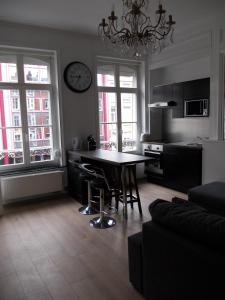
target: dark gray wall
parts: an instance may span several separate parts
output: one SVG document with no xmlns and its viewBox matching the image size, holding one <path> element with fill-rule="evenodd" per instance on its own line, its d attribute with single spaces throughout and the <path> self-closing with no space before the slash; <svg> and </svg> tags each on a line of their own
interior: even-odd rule
<svg viewBox="0 0 225 300">
<path fill-rule="evenodd" d="M 162 138 L 166 140 L 168 140 L 172 142 L 183 141 L 190 141 L 195 140 L 199 138 L 204 139 L 208 139 L 210 130 L 209 122 L 208 118 L 196 118 L 198 117 L 190 118 L 179 118 L 173 119 L 172 116 L 172 110 L 169 110 L 165 111 L 164 109 L 162 119 Z"/>
</svg>

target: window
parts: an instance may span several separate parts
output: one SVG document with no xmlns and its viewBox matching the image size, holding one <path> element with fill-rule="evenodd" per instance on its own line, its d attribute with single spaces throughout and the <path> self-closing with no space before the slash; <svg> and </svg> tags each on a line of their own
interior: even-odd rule
<svg viewBox="0 0 225 300">
<path fill-rule="evenodd" d="M 34 110 L 34 98 L 30 98 L 27 93 L 27 108 L 30 112 L 30 110 Z"/>
<path fill-rule="evenodd" d="M 28 124 L 29 126 L 33 126 L 36 125 L 36 114 L 34 113 L 29 113 L 28 116 Z"/>
<path fill-rule="evenodd" d="M 55 84 L 55 71 L 54 67 L 55 53 L 36 51 L 28 51 L 0 48 L 0 170 L 7 168 L 30 166 L 35 166 L 38 162 L 51 164 L 59 163 L 59 159 L 54 157 L 54 151 L 60 149 L 59 127 L 60 121 L 58 118 L 58 100 L 56 90 L 54 90 Z"/>
<path fill-rule="evenodd" d="M 44 110 L 48 110 L 49 108 L 49 100 L 48 99 L 44 99 L 43 102 L 43 108 Z"/>
<path fill-rule="evenodd" d="M 101 149 L 110 150 L 116 150 L 125 152 L 137 150 L 137 110 L 138 92 L 137 69 L 137 65 L 130 66 L 115 64 L 106 64 L 104 65 L 99 65 L 97 72 L 98 95 L 99 105 L 99 119 L 100 145 Z"/>
<path fill-rule="evenodd" d="M 13 117 L 14 121 L 14 125 L 15 127 L 19 127 L 20 125 L 20 116 L 18 115 L 14 115 Z"/>
<path fill-rule="evenodd" d="M 13 110 L 15 111 L 19 110 L 19 95 L 18 91 L 14 90 L 14 92 L 12 89 L 11 93 L 12 105 Z"/>
<path fill-rule="evenodd" d="M 21 141 L 21 137 L 20 134 L 16 134 L 15 132 L 15 141 Z"/>
</svg>

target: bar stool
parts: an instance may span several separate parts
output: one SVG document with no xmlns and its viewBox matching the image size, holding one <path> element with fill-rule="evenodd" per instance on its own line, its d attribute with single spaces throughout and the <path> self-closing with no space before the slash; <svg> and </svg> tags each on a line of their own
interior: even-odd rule
<svg viewBox="0 0 225 300">
<path fill-rule="evenodd" d="M 93 179 L 91 181 L 91 188 L 95 189 L 99 191 L 100 207 L 99 216 L 94 218 L 89 222 L 90 226 L 99 229 L 104 229 L 109 228 L 115 225 L 116 223 L 115 219 L 106 215 L 107 214 L 104 209 L 105 207 L 105 191 L 109 191 L 112 196 L 113 194 L 113 189 L 111 189 L 108 182 L 103 169 L 98 168 L 93 166 L 91 166 L 87 168 L 91 173 Z"/>
<path fill-rule="evenodd" d="M 92 203 L 96 203 L 96 202 L 92 200 L 91 184 L 92 178 L 93 180 L 92 171 L 88 169 L 92 166 L 89 164 L 79 164 L 79 168 L 82 170 L 83 174 L 83 181 L 84 179 L 87 183 L 88 191 L 88 204 L 87 206 L 83 206 L 79 208 L 79 212 L 84 215 L 91 215 L 96 214 L 99 212 L 93 207 Z M 87 168 L 88 170 L 87 172 Z"/>
<path fill-rule="evenodd" d="M 126 191 L 127 189 L 128 191 L 128 193 L 126 192 L 127 204 L 130 204 L 132 209 L 133 209 L 133 205 L 134 203 L 138 203 L 138 206 L 140 215 L 142 215 L 142 209 L 141 204 L 138 187 L 136 176 L 136 165 L 134 164 L 129 164 L 127 165 L 126 166 L 125 186 Z M 119 202 L 120 202 L 124 204 L 123 197 L 123 195 L 120 195 L 116 200 L 116 207 L 118 210 Z M 134 196 L 133 189 L 135 193 L 135 195 Z"/>
</svg>

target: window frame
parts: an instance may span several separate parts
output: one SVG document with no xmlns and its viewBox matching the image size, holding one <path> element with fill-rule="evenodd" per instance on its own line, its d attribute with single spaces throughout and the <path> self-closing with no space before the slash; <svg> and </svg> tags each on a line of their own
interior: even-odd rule
<svg viewBox="0 0 225 300">
<path fill-rule="evenodd" d="M 141 121 L 140 118 L 141 105 L 140 96 L 140 78 L 139 71 L 140 63 L 135 61 L 131 61 L 121 60 L 122 61 L 113 60 L 97 59 L 96 77 L 97 95 L 97 99 L 99 99 L 99 93 L 103 92 L 108 93 L 115 93 L 116 97 L 117 113 L 117 122 L 100 122 L 99 113 L 99 100 L 98 102 L 98 136 L 100 139 L 100 124 L 117 124 L 117 151 L 127 153 L 137 153 L 139 149 L 139 140 L 140 132 L 139 130 Z M 135 94 L 136 96 L 137 119 L 136 122 L 122 122 L 121 101 L 121 94 L 127 94 Z M 122 151 L 122 123 L 128 124 L 132 124 L 136 123 L 137 127 L 137 131 L 136 150 L 128 151 Z M 107 86 L 98 86 L 97 73 L 98 75 L 98 68 L 105 65 L 110 65 L 114 68 L 115 83 L 115 87 Z M 120 67 L 124 66 L 134 70 L 136 74 L 136 87 L 120 87 Z"/>
<path fill-rule="evenodd" d="M 58 87 L 57 64 L 56 51 L 17 48 L 10 48 L 0 45 L 0 55 L 15 55 L 16 59 L 18 82 L 0 82 L 0 89 L 5 90 L 19 90 L 20 111 L 21 119 L 22 136 L 21 141 L 23 148 L 23 163 L 4 165 L 0 165 L 0 174 L 11 170 L 24 169 L 33 169 L 45 166 L 62 166 L 62 154 L 61 137 L 59 105 L 60 103 L 59 98 Z M 39 126 L 33 125 L 29 126 L 26 101 L 26 91 L 34 91 L 38 90 L 48 91 L 50 100 L 49 110 L 48 110 L 51 115 L 51 124 L 47 124 Z M 37 161 L 33 162 L 30 157 L 31 157 L 29 142 L 29 127 L 47 127 L 51 127 L 52 135 L 52 142 L 51 146 L 52 150 L 52 159 L 50 160 Z M 26 83 L 24 76 L 24 57 L 29 57 L 39 59 L 49 64 L 50 73 L 48 73 L 50 77 L 50 83 Z"/>
</svg>

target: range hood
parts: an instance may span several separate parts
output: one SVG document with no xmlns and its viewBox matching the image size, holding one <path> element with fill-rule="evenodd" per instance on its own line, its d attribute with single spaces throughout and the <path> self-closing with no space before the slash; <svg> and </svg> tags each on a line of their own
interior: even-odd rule
<svg viewBox="0 0 225 300">
<path fill-rule="evenodd" d="M 176 106 L 178 104 L 174 101 L 166 101 L 164 102 L 157 102 L 149 104 L 148 105 L 149 108 L 168 108 Z"/>
</svg>

